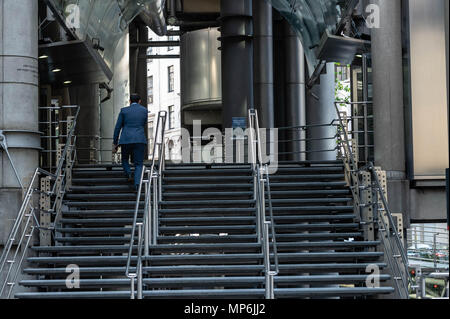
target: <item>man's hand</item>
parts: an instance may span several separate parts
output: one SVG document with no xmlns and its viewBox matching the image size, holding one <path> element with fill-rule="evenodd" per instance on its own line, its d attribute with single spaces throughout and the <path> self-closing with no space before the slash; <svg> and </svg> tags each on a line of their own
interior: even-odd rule
<svg viewBox="0 0 450 319">
<path fill-rule="evenodd" d="M 113 144 L 113 153 L 117 153 L 119 146 L 115 144 Z"/>
</svg>

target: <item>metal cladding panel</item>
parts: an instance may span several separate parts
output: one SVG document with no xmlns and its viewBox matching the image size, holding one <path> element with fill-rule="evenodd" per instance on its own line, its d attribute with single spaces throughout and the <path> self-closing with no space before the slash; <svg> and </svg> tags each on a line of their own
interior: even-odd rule
<svg viewBox="0 0 450 319">
<path fill-rule="evenodd" d="M 221 33 L 215 28 L 195 31 L 184 34 L 181 38 L 181 84 L 182 82 L 181 92 L 182 106 L 184 107 L 216 105 L 221 104 L 222 99 L 221 80 L 221 54 L 219 50 L 220 43 L 218 39 Z"/>
<path fill-rule="evenodd" d="M 412 127 L 414 179 L 445 179 L 445 169 L 449 167 L 448 130 L 447 88 L 446 69 L 447 69 L 445 31 L 445 0 L 424 1 L 420 0 L 409 0 L 409 7 L 410 48 Z"/>
<path fill-rule="evenodd" d="M 310 76 L 319 62 L 316 56 L 316 48 L 319 46 L 322 35 L 326 30 L 333 34 L 340 19 L 343 9 L 337 0 L 299 0 L 295 1 L 287 0 L 266 0 L 290 23 L 300 38 L 304 47 L 308 65 Z"/>
<path fill-rule="evenodd" d="M 88 38 L 93 39 L 95 38 L 100 40 L 100 44 L 104 49 L 103 58 L 110 69 L 112 68 L 115 48 L 132 20 L 142 12 L 154 7 L 156 0 L 143 0 L 139 1 L 131 0 L 103 0 L 99 1 L 85 0 L 46 0 L 62 14 L 66 21 L 71 23 L 75 29 L 75 32 L 79 39 L 84 40 Z"/>
</svg>

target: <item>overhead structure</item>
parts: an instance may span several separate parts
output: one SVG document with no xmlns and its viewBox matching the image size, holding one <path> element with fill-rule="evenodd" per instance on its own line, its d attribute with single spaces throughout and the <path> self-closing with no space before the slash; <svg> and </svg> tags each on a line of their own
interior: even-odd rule
<svg viewBox="0 0 450 319">
<path fill-rule="evenodd" d="M 78 38 L 83 40 L 88 39 L 96 41 L 97 47 L 101 54 L 106 64 L 111 68 L 113 63 L 114 51 L 120 39 L 127 30 L 128 25 L 138 16 L 158 35 L 164 35 L 167 31 L 163 12 L 164 0 L 143 0 L 139 1 L 129 0 L 111 0 L 93 1 L 79 0 L 75 1 L 71 0 L 45 0 L 49 7 L 57 11 L 58 18 L 69 28 L 74 27 L 69 31 L 74 33 Z"/>
<path fill-rule="evenodd" d="M 337 46 L 349 54 L 344 59 L 352 59 L 357 49 L 365 44 L 365 41 L 340 37 L 330 37 L 331 34 L 335 34 L 339 27 L 339 23 L 351 10 L 357 1 L 319 0 L 312 1 L 302 0 L 266 0 L 290 23 L 302 42 L 305 52 L 309 75 L 311 76 L 319 65 L 324 66 L 320 57 L 327 57 L 326 53 L 319 50 L 322 48 L 327 48 Z M 341 62 L 332 60 L 326 59 L 326 62 Z M 329 41 L 334 42 L 329 45 Z"/>
</svg>

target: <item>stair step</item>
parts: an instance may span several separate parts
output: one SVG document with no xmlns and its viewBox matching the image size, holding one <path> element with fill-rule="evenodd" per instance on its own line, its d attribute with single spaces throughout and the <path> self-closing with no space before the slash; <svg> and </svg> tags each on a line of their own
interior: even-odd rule
<svg viewBox="0 0 450 319">
<path fill-rule="evenodd" d="M 136 191 L 133 193 L 92 193 L 88 194 L 74 193 L 68 193 L 65 198 L 71 200 L 87 200 L 102 199 L 121 200 L 136 201 L 137 195 Z M 144 193 L 142 193 L 141 196 L 144 196 Z"/>
<path fill-rule="evenodd" d="M 190 176 L 188 177 L 164 177 L 163 180 L 163 184 L 166 184 L 170 182 L 181 182 L 185 181 L 192 182 L 213 181 L 218 181 L 222 182 L 231 181 L 247 182 L 253 180 L 253 176 L 199 176 L 201 177 L 195 176 Z"/>
<path fill-rule="evenodd" d="M 275 175 L 283 174 L 291 174 L 308 173 L 317 172 L 315 173 L 334 172 L 341 172 L 343 171 L 343 167 L 339 166 L 320 166 L 318 167 L 278 167 Z"/>
<path fill-rule="evenodd" d="M 182 168 L 180 169 L 166 169 L 162 172 L 164 176 L 171 175 L 171 176 L 176 175 L 188 175 L 186 174 L 193 175 L 229 175 L 234 174 L 243 175 L 245 174 L 252 175 L 252 170 L 247 168 L 226 168 L 202 169 L 194 168 L 188 169 Z"/>
<path fill-rule="evenodd" d="M 256 240 L 256 235 L 243 235 L 240 237 L 237 235 L 222 236 L 214 235 L 204 235 L 200 236 L 158 236 L 158 243 L 187 243 L 210 242 L 214 242 L 223 241 L 227 242 L 230 240 Z M 278 242 L 292 241 L 307 240 L 324 240 L 335 239 L 333 240 L 342 239 L 357 238 L 362 236 L 362 232 L 343 232 L 341 233 L 315 233 L 293 234 L 276 234 L 276 238 Z M 270 234 L 270 238 L 272 237 Z"/>
<path fill-rule="evenodd" d="M 160 226 L 159 228 L 160 234 L 185 234 L 200 233 L 198 234 L 223 233 L 235 234 L 244 233 L 255 232 L 255 225 L 227 225 L 213 226 L 207 225 L 209 226 Z"/>
<path fill-rule="evenodd" d="M 261 244 L 255 243 L 221 243 L 219 244 L 168 244 L 150 245 L 149 249 L 152 254 L 168 252 L 185 252 L 190 253 L 216 251 L 230 251 L 228 252 L 248 250 L 261 249 Z M 321 241 L 317 242 L 281 242 L 277 243 L 278 250 L 289 249 L 319 250 L 338 249 L 349 249 L 371 247 L 381 244 L 379 241 L 363 241 L 341 242 L 326 242 Z M 125 244 L 123 245 L 91 245 L 69 246 L 35 246 L 31 248 L 36 252 L 51 253 L 119 253 L 121 252 L 128 253 L 129 245 Z M 137 250 L 137 245 L 133 245 L 133 251 Z"/>
<path fill-rule="evenodd" d="M 82 185 L 84 186 L 73 185 L 70 187 L 70 191 L 73 192 L 82 192 L 91 193 L 108 191 L 113 192 L 129 192 L 131 191 L 136 193 L 134 187 L 135 186 L 130 183 L 126 185 L 116 185 L 112 183 L 111 184 L 113 185 Z"/>
<path fill-rule="evenodd" d="M 143 272 L 152 275 L 174 275 L 179 276 L 179 274 L 214 274 L 218 273 L 225 274 L 240 274 L 251 273 L 258 274 L 265 269 L 263 265 L 175 265 L 173 266 L 143 266 Z M 368 266 L 376 265 L 379 269 L 383 269 L 387 267 L 386 263 L 375 262 L 373 263 L 339 263 L 285 264 L 279 264 L 280 272 L 284 274 L 291 272 L 325 273 L 334 272 L 344 273 L 360 271 L 365 271 Z M 111 266 L 105 267 L 80 267 L 80 275 L 125 275 L 126 266 Z M 24 269 L 24 273 L 31 275 L 62 275 L 65 279 L 67 275 L 66 267 L 57 267 L 55 268 L 28 268 Z M 130 272 L 136 272 L 135 267 L 130 267 Z"/>
<path fill-rule="evenodd" d="M 109 178 L 74 178 L 72 179 L 72 183 L 77 184 L 110 184 L 114 185 L 121 184 L 128 184 L 132 185 L 132 183 L 127 181 L 129 180 L 125 177 L 113 177 Z"/>
<path fill-rule="evenodd" d="M 265 280 L 264 276 L 240 276 L 236 277 L 195 277 L 173 278 L 143 278 L 143 284 L 154 289 L 162 288 L 205 287 L 244 287 L 253 285 L 258 286 L 264 284 Z M 307 284 L 358 284 L 366 281 L 367 275 L 309 275 L 305 276 L 274 276 L 274 283 L 278 285 Z M 130 284 L 130 279 L 124 278 L 122 279 L 80 279 L 80 288 L 119 287 L 128 287 Z M 37 287 L 66 288 L 66 280 L 56 279 L 50 280 L 23 280 L 18 283 L 22 286 L 29 287 Z M 380 275 L 379 280 L 385 281 L 390 279 L 390 275 Z"/>
<path fill-rule="evenodd" d="M 223 236 L 215 235 L 189 236 L 159 236 L 157 240 L 159 244 L 172 243 L 201 243 L 238 242 L 249 242 L 256 241 L 256 235 L 244 235 L 227 235 Z M 277 234 L 276 238 L 278 242 L 287 241 L 310 240 L 321 240 L 358 238 L 362 236 L 361 232 L 344 232 L 340 233 L 315 233 L 293 234 Z M 86 236 L 82 237 L 56 237 L 55 240 L 61 243 L 92 243 L 96 244 L 101 243 L 129 244 L 130 239 L 129 237 L 117 236 L 101 236 L 89 237 Z"/>
<path fill-rule="evenodd" d="M 254 231 L 256 226 L 254 225 L 229 225 L 213 226 L 207 225 L 209 226 L 160 226 L 159 230 L 161 234 L 170 234 L 203 233 L 215 232 L 224 233 L 238 233 Z M 334 224 L 325 223 L 323 224 L 276 224 L 275 226 L 276 232 L 285 231 L 304 231 L 335 230 L 340 229 L 338 230 L 358 229 L 359 224 L 354 223 Z"/>
<path fill-rule="evenodd" d="M 265 289 L 261 288 L 255 289 L 202 289 L 180 290 L 171 290 L 143 291 L 143 297 L 154 298 L 190 298 L 194 297 L 199 298 L 263 298 L 265 294 Z M 358 287 L 352 288 L 347 287 L 343 288 L 275 288 L 274 293 L 276 298 L 291 298 L 321 296 L 333 297 L 354 296 L 385 294 L 394 292 L 394 288 L 362 288 Z M 69 291 L 67 292 L 41 292 L 17 293 L 15 298 L 50 299 L 55 299 L 74 298 L 78 299 L 113 298 L 130 298 L 130 291 L 95 291 L 77 292 Z"/>
<path fill-rule="evenodd" d="M 301 180 L 305 179 L 312 180 L 332 180 L 341 179 L 341 180 L 345 179 L 345 175 L 343 174 L 317 174 L 313 175 L 274 175 L 270 176 L 270 182 L 273 183 L 271 182 L 277 183 L 274 181 L 285 180 Z"/>
<path fill-rule="evenodd" d="M 117 207 L 118 206 L 122 207 L 125 206 L 134 207 L 136 204 L 136 200 L 132 201 L 123 201 L 125 200 L 119 201 L 89 201 L 91 202 L 83 201 L 74 201 L 66 200 L 68 201 L 64 201 L 64 204 L 68 206 L 75 207 L 82 207 L 103 206 L 113 206 Z M 140 205 L 142 206 L 145 204 L 144 201 L 144 196 L 141 197 Z"/>
<path fill-rule="evenodd" d="M 243 253 L 241 254 L 218 254 L 196 255 L 164 255 L 142 256 L 143 261 L 150 261 L 152 265 L 199 264 L 225 264 L 252 263 L 259 262 L 263 256 L 260 254 L 253 254 Z M 298 261 L 308 262 L 330 260 L 375 260 L 383 256 L 383 252 L 310 252 L 306 253 L 278 253 L 279 263 Z M 30 257 L 26 260 L 31 263 L 48 264 L 75 264 L 79 265 L 100 264 L 125 264 L 127 260 L 127 256 L 69 256 L 67 257 Z M 136 262 L 137 257 L 132 255 L 131 262 Z"/>
<path fill-rule="evenodd" d="M 168 198 L 166 197 L 175 198 L 182 198 L 187 197 L 185 198 L 202 197 L 210 197 L 208 198 L 217 197 L 232 197 L 237 198 L 235 197 L 253 196 L 253 191 L 249 191 L 229 192 L 224 192 L 219 191 L 215 192 L 166 192 L 163 194 L 163 198 Z"/>
<path fill-rule="evenodd" d="M 206 205 L 253 205 L 257 202 L 253 199 L 249 200 L 240 200 L 236 199 L 228 200 L 222 199 L 224 200 L 191 200 L 185 201 L 187 200 L 173 201 L 161 201 L 160 204 L 163 205 L 190 205 L 188 206 L 197 205 L 201 206 Z"/>
<path fill-rule="evenodd" d="M 253 183 L 246 183 L 248 184 L 242 183 L 237 184 L 233 183 L 228 183 L 230 184 L 175 184 L 171 185 L 163 184 L 162 187 L 163 190 L 178 189 L 205 189 L 209 190 L 214 188 L 217 189 L 253 189 Z"/>
<path fill-rule="evenodd" d="M 122 209 L 112 210 L 114 209 L 97 210 L 93 209 L 95 210 L 72 210 L 68 211 L 66 210 L 62 210 L 62 215 L 65 216 L 75 216 L 85 218 L 91 218 L 95 216 L 101 217 L 103 218 L 107 216 L 113 216 L 119 218 L 133 217 L 135 213 L 135 209 Z M 138 214 L 138 215 L 142 215 L 143 213 L 143 209 L 139 209 Z"/>
<path fill-rule="evenodd" d="M 301 188 L 310 187 L 346 187 L 346 181 L 342 182 L 338 181 L 340 182 L 272 182 L 270 183 L 271 187 L 271 189 L 275 188 L 286 187 L 303 187 Z"/>
</svg>

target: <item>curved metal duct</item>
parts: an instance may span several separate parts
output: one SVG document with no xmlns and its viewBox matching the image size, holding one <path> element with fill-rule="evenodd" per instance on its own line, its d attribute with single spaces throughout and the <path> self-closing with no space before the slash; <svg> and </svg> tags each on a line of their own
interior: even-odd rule
<svg viewBox="0 0 450 319">
<path fill-rule="evenodd" d="M 164 9 L 166 4 L 166 0 L 157 0 L 153 1 L 146 1 L 143 6 L 143 10 L 139 16 L 145 24 L 151 28 L 153 32 L 160 36 L 163 36 L 167 34 L 167 26 L 164 14 Z"/>
</svg>

